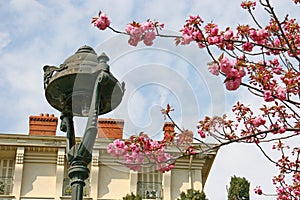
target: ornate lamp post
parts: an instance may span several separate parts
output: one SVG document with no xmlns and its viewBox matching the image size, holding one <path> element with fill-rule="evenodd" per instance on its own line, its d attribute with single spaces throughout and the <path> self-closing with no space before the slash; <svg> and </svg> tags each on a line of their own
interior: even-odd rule
<svg viewBox="0 0 300 200">
<path fill-rule="evenodd" d="M 109 59 L 103 52 L 99 57 L 91 47 L 84 46 L 78 49 L 76 53 L 65 60 L 65 62 L 58 67 L 48 65 L 44 66 L 44 86 L 46 98 L 50 105 L 61 112 L 61 130 L 67 133 L 67 156 L 70 166 L 68 174 L 71 180 L 72 196 L 72 200 L 81 200 L 83 197 L 83 188 L 85 184 L 84 180 L 89 177 L 89 170 L 87 166 L 91 161 L 92 157 L 92 151 L 97 134 L 97 127 L 98 115 L 108 113 L 119 105 L 122 99 L 125 90 L 124 83 L 120 84 L 116 78 L 111 74 L 107 62 Z M 88 117 L 86 128 L 81 143 L 76 144 L 73 120 L 73 116 Z"/>
</svg>

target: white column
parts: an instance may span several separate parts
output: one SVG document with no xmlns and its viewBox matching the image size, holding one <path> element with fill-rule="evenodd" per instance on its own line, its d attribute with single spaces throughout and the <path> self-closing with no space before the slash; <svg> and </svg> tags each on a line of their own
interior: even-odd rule
<svg viewBox="0 0 300 200">
<path fill-rule="evenodd" d="M 194 186 L 193 181 L 194 183 L 193 176 L 192 165 L 193 159 L 193 155 L 190 155 L 189 163 L 188 174 L 189 174 L 188 179 L 188 188 L 190 189 L 194 189 Z"/>
<path fill-rule="evenodd" d="M 13 191 L 13 195 L 15 196 L 16 200 L 18 200 L 20 199 L 22 184 L 23 172 L 23 168 L 24 154 L 25 148 L 23 147 L 18 147 L 17 150 L 16 154 L 16 158 L 14 174 Z"/>
<path fill-rule="evenodd" d="M 90 197 L 95 200 L 97 200 L 98 196 L 98 192 L 99 174 L 99 150 L 93 150 L 92 155 L 92 160 L 90 174 Z"/>
<path fill-rule="evenodd" d="M 163 190 L 163 199 L 166 200 L 172 200 L 171 197 L 171 171 L 170 171 L 163 173 L 163 178 L 162 182 Z"/>
<path fill-rule="evenodd" d="M 63 185 L 64 176 L 65 158 L 65 149 L 63 148 L 59 148 L 58 151 L 57 158 L 56 175 L 56 186 L 55 199 L 58 200 L 59 200 L 62 195 Z"/>
<path fill-rule="evenodd" d="M 203 188 L 201 187 L 203 187 L 202 182 L 202 174 L 200 169 L 197 169 L 193 170 L 193 188 L 196 190 L 200 190 L 201 192 Z"/>
<path fill-rule="evenodd" d="M 138 177 L 138 173 L 135 171 L 130 170 L 130 194 L 131 192 L 135 194 L 137 193 L 137 185 Z"/>
</svg>

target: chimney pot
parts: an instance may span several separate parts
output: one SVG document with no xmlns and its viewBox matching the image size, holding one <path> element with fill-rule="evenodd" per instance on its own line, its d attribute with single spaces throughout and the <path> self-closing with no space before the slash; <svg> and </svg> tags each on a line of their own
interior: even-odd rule
<svg viewBox="0 0 300 200">
<path fill-rule="evenodd" d="M 171 122 L 165 122 L 163 128 L 164 134 L 167 135 L 165 134 L 170 135 L 172 135 L 170 134 L 176 132 L 174 131 L 175 125 L 175 124 Z"/>
<path fill-rule="evenodd" d="M 49 114 L 44 115 L 42 112 L 39 116 L 30 116 L 29 119 L 29 135 L 33 135 L 50 136 L 55 136 L 58 122 L 58 118 L 53 115 L 49 116 Z"/>
<path fill-rule="evenodd" d="M 122 139 L 123 135 L 124 120 L 119 119 L 103 118 L 99 118 L 98 121 L 98 138 L 105 138 L 118 139 Z"/>
</svg>

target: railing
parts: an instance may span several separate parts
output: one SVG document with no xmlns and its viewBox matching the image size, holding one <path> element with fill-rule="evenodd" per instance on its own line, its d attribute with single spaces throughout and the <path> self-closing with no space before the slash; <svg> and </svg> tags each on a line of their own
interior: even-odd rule
<svg viewBox="0 0 300 200">
<path fill-rule="evenodd" d="M 161 200 L 162 198 L 162 183 L 160 182 L 138 182 L 137 187 L 137 193 L 142 196 L 142 199 L 152 199 Z"/>
<path fill-rule="evenodd" d="M 70 178 L 64 178 L 63 183 L 63 188 L 62 195 L 65 196 L 71 196 L 72 189 L 71 185 L 71 181 Z M 88 196 L 89 192 L 89 180 L 87 180 L 89 179 L 85 180 L 85 184 L 86 184 L 84 188 L 83 189 L 83 194 L 84 196 Z"/>
<path fill-rule="evenodd" d="M 13 177 L 0 177 L 0 195 L 10 195 L 12 191 L 13 179 Z"/>
</svg>

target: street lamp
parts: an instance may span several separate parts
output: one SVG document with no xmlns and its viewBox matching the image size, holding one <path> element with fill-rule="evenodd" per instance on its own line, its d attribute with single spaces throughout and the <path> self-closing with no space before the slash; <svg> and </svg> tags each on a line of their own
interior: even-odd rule
<svg viewBox="0 0 300 200">
<path fill-rule="evenodd" d="M 85 184 L 84 180 L 89 177 L 89 170 L 87 166 L 92 161 L 92 151 L 97 134 L 97 127 L 98 115 L 108 113 L 119 105 L 122 99 L 124 92 L 124 81 L 121 85 L 116 78 L 111 74 L 107 62 L 109 59 L 103 52 L 99 57 L 91 47 L 87 46 L 83 46 L 77 50 L 75 54 L 66 59 L 59 67 L 46 65 L 43 67 L 44 73 L 44 86 L 46 98 L 50 105 L 61 112 L 61 130 L 67 133 L 67 156 L 70 166 L 68 174 L 71 180 L 72 194 L 72 200 L 81 200 L 83 197 L 83 188 Z M 76 145 L 73 118 L 74 116 L 83 117 L 88 117 L 85 132 L 81 142 Z"/>
</svg>

